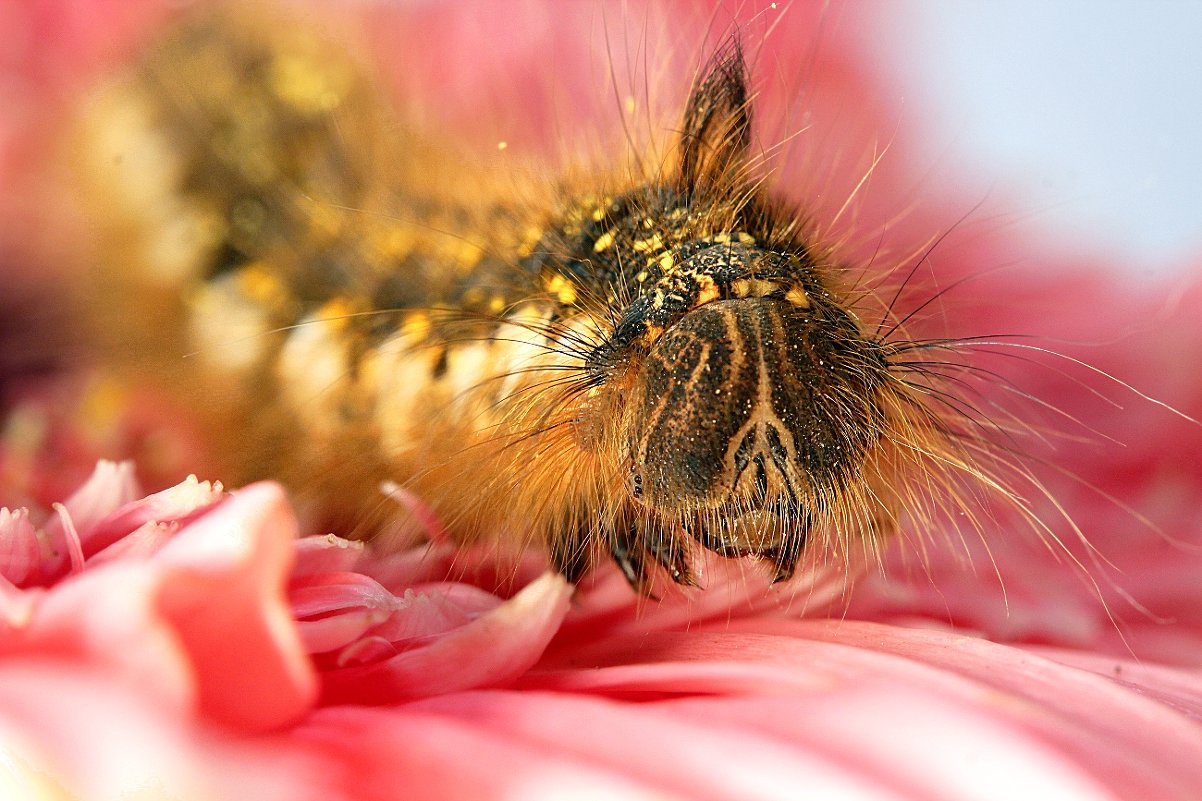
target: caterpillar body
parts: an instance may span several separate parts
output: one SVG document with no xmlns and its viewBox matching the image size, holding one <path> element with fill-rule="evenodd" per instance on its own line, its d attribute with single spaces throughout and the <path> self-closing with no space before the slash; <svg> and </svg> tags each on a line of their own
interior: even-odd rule
<svg viewBox="0 0 1202 801">
<path fill-rule="evenodd" d="M 801 211 L 767 190 L 752 145 L 754 97 L 740 40 L 734 34 L 700 69 L 664 156 L 514 192 L 515 179 L 465 162 L 389 117 L 360 64 L 305 30 L 270 25 L 225 11 L 177 26 L 135 72 L 93 104 L 81 134 L 105 211 L 98 251 L 104 307 L 125 322 L 106 324 L 110 352 L 124 351 L 183 389 L 223 439 L 224 474 L 235 481 L 282 477 L 325 514 L 378 529 L 392 508 L 377 495 L 381 481 L 396 482 L 427 503 L 457 540 L 535 543 L 570 580 L 610 557 L 637 591 L 648 593 L 657 575 L 688 585 L 695 549 L 765 562 L 770 580 L 787 580 L 804 559 L 835 560 L 884 540 L 900 521 L 956 506 L 964 485 L 1009 494 L 989 462 L 1006 459 L 964 404 L 931 400 L 960 396 L 910 355 L 927 347 L 860 313 L 847 268 L 807 230 Z"/>
</svg>

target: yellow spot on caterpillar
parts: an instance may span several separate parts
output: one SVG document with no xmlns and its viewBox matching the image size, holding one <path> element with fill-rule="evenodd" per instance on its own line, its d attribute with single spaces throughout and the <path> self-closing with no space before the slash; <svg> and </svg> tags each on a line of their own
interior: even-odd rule
<svg viewBox="0 0 1202 801">
<path fill-rule="evenodd" d="M 500 295 L 495 295 L 490 299 L 488 307 L 490 312 L 495 313 L 501 312 L 505 306 L 505 298 Z"/>
<path fill-rule="evenodd" d="M 720 297 L 720 289 L 711 277 L 707 275 L 698 276 L 698 283 L 700 287 L 698 297 L 694 307 L 698 307 L 716 300 Z"/>
<path fill-rule="evenodd" d="M 655 252 L 662 250 L 664 246 L 663 240 L 658 233 L 650 237 L 637 240 L 631 245 L 635 251 L 640 253 Z"/>
<path fill-rule="evenodd" d="M 421 310 L 406 315 L 401 323 L 400 335 L 406 339 L 415 342 L 424 341 L 428 336 L 432 327 L 429 315 Z"/>
<path fill-rule="evenodd" d="M 601 200 L 599 205 L 594 209 L 591 215 L 592 221 L 599 222 L 604 219 L 614 201 L 612 197 L 607 196 Z"/>
<path fill-rule="evenodd" d="M 645 345 L 649 346 L 655 343 L 664 331 L 664 327 L 657 325 L 648 325 L 641 338 Z"/>
<path fill-rule="evenodd" d="M 471 307 L 479 304 L 484 300 L 485 294 L 483 289 L 479 287 L 471 287 L 464 293 L 462 298 L 464 305 Z"/>
<path fill-rule="evenodd" d="M 756 238 L 744 232 L 738 232 L 736 237 L 740 243 L 748 245 L 753 245 L 757 243 Z"/>
<path fill-rule="evenodd" d="M 642 270 L 635 276 L 635 280 L 640 283 L 644 282 L 649 278 L 649 274 L 646 270 Z"/>
<path fill-rule="evenodd" d="M 265 306 L 274 305 L 287 298 L 287 290 L 266 265 L 261 262 L 255 262 L 239 270 L 236 276 L 236 284 L 239 290 L 244 296 L 253 301 Z"/>
<path fill-rule="evenodd" d="M 328 62 L 320 63 L 309 54 L 295 51 L 280 54 L 271 61 L 269 78 L 273 92 L 287 103 L 302 112 L 310 114 L 327 113 L 341 104 L 353 79 L 346 68 L 340 69 L 338 64 Z"/>
<path fill-rule="evenodd" d="M 658 261 L 660 269 L 666 274 L 670 272 L 675 266 L 675 262 L 673 254 L 671 252 L 667 252 L 660 257 Z"/>
<path fill-rule="evenodd" d="M 466 272 L 477 265 L 484 256 L 484 252 L 481 247 L 471 242 L 460 240 L 452 240 L 448 247 L 447 255 L 461 268 Z"/>
<path fill-rule="evenodd" d="M 397 259 L 401 258 L 412 252 L 416 245 L 416 238 L 412 228 L 405 226 L 397 226 L 375 227 L 366 237 L 366 241 L 370 248 L 384 260 Z"/>
<path fill-rule="evenodd" d="M 577 295 L 575 287 L 570 284 L 568 284 L 559 291 L 558 296 L 560 303 L 567 305 L 571 305 L 576 301 Z"/>
<path fill-rule="evenodd" d="M 719 244 L 728 244 L 731 240 L 730 234 L 726 233 L 720 233 L 712 237 L 712 242 Z"/>
<path fill-rule="evenodd" d="M 523 233 L 523 238 L 518 248 L 519 256 L 523 258 L 529 257 L 533 253 L 534 249 L 541 240 L 543 235 L 543 228 L 535 226 L 528 226 Z"/>
<path fill-rule="evenodd" d="M 605 232 L 598 238 L 594 244 L 593 249 L 595 253 L 603 253 L 612 246 L 615 240 L 615 231 L 611 230 Z"/>
<path fill-rule="evenodd" d="M 546 280 L 544 285 L 547 291 L 556 297 L 559 302 L 564 305 L 572 305 L 577 300 L 577 291 L 575 286 L 571 281 L 560 275 L 555 275 L 550 277 Z"/>
<path fill-rule="evenodd" d="M 731 288 L 736 297 L 742 298 L 751 297 L 765 297 L 778 290 L 782 287 L 778 282 L 753 278 L 751 279 L 739 279 L 731 282 Z M 808 297 L 804 297 L 804 289 L 802 293 L 808 307 Z"/>
<path fill-rule="evenodd" d="M 349 319 L 358 309 L 355 303 L 347 298 L 334 298 L 321 306 L 317 312 L 316 318 L 321 320 L 335 331 L 343 331 L 349 326 Z"/>
<path fill-rule="evenodd" d="M 237 373 L 249 370 L 265 355 L 269 346 L 268 334 L 276 320 L 289 317 L 292 301 L 286 288 L 272 273 L 268 265 L 258 262 L 198 287 L 190 300 L 191 311 L 190 334 L 200 356 L 207 364 Z"/>
<path fill-rule="evenodd" d="M 811 307 L 811 303 L 807 293 L 800 285 L 795 285 L 785 294 L 785 299 L 792 304 L 800 308 L 807 309 Z"/>
</svg>

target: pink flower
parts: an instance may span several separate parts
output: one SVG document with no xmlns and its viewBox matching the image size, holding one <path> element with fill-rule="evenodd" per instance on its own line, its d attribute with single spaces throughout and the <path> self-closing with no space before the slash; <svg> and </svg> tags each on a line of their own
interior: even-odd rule
<svg viewBox="0 0 1202 801">
<path fill-rule="evenodd" d="M 884 577 L 869 573 L 847 600 L 841 574 L 813 573 L 804 593 L 766 587 L 733 562 L 709 561 L 705 591 L 639 602 L 613 569 L 604 569 L 574 592 L 532 556 L 501 568 L 490 555 L 440 545 L 388 554 L 332 535 L 303 535 L 283 489 L 264 482 L 231 492 L 193 478 L 147 497 L 127 463 L 105 462 L 57 508 L 65 478 L 93 460 L 95 441 L 73 429 L 54 392 L 29 390 L 0 442 L 0 582 L 0 797 L 333 799 L 492 798 L 1196 799 L 1202 796 L 1202 470 L 1202 428 L 1066 359 L 1033 360 L 990 359 L 1029 394 L 1056 405 L 1043 422 L 1061 435 L 1036 469 L 1050 497 L 1036 502 L 1064 546 L 1050 548 L 1023 523 L 1000 515 L 961 543 L 948 531 L 905 531 L 884 558 Z M 1046 257 L 1028 271 L 976 277 L 975 293 L 1008 300 L 983 311 L 947 305 L 952 330 L 1057 331 L 1064 339 L 1114 344 L 1056 348 L 1197 417 L 1202 413 L 1202 380 L 1190 366 L 1202 359 L 1202 285 L 1193 277 L 1165 301 L 1164 287 L 1138 292 L 1091 268 Z M 807 74 L 813 136 L 843 132 L 854 143 L 891 128 L 864 65 L 839 48 L 844 34 L 830 33 L 821 48 L 765 47 L 758 66 L 768 75 Z M 385 39 L 401 13 L 416 15 L 429 36 L 415 43 L 398 82 L 440 86 L 450 98 L 441 112 L 451 126 L 488 94 L 478 64 L 439 74 L 430 49 L 479 40 L 490 27 L 464 10 L 417 9 L 367 8 Z M 75 72 L 107 56 L 61 3 L 43 0 L 21 22 L 30 30 L 56 32 L 58 52 L 36 48 L 21 81 L 65 94 Z M 533 82 L 551 60 L 564 63 L 566 88 L 587 83 L 589 64 L 570 58 L 577 17 L 549 15 L 532 5 L 510 13 L 531 24 L 533 46 L 483 52 Z M 817 177 L 801 162 L 785 162 L 781 184 L 817 191 L 815 213 L 839 233 L 838 212 L 864 165 L 834 165 Z M 940 244 L 940 274 L 949 282 L 1005 260 L 1014 244 L 1004 233 L 973 233 Z M 864 230 L 881 231 L 910 184 L 900 159 L 882 163 L 857 211 Z M 848 242 L 850 253 L 886 246 L 904 254 L 962 213 L 949 198 L 889 228 L 889 242 Z M 794 8 L 770 42 L 810 42 L 808 11 Z M 546 126 L 512 121 L 513 146 L 551 147 Z M 672 7 L 674 30 L 703 28 L 712 11 L 683 2 Z M 0 164 L 9 165 L 22 135 L 11 118 L 0 125 Z M 17 241 L 19 210 L 0 198 L 0 241 Z M 144 24 L 143 6 L 115 4 L 123 36 Z M 29 448 L 25 414 L 49 418 L 41 449 Z M 516 117 L 545 121 L 561 106 L 549 95 Z M 1061 504 L 1089 545 L 1046 507 Z M 1099 447 L 1088 427 L 1125 444 Z M 774 118 L 770 91 L 761 114 Z"/>
<path fill-rule="evenodd" d="M 928 622 L 903 626 L 842 619 L 799 619 L 790 614 L 696 612 L 685 625 L 675 609 L 619 610 L 608 599 L 620 577 L 608 572 L 572 600 L 565 582 L 549 573 L 531 578 L 511 595 L 468 581 L 430 581 L 447 567 L 442 549 L 384 557 L 332 536 L 296 538 L 295 521 L 279 488 L 261 483 L 229 495 L 191 480 L 160 495 L 124 503 L 129 468 L 104 464 L 76 497 L 78 514 L 109 508 L 76 531 L 81 542 L 124 527 L 124 535 L 45 587 L 13 582 L 52 573 L 62 561 L 47 551 L 31 572 L 27 560 L 6 562 L 0 637 L 0 737 L 18 769 L 12 786 L 27 792 L 56 788 L 88 798 L 118 797 L 138 786 L 159 787 L 176 797 L 383 798 L 598 797 L 785 798 L 803 788 L 819 797 L 878 798 L 1191 798 L 1202 788 L 1202 686 L 1195 672 L 1056 648 L 1018 648 Z M 20 514 L 0 528 L 0 543 L 28 537 L 32 525 Z M 74 528 L 71 503 L 50 524 Z"/>
</svg>

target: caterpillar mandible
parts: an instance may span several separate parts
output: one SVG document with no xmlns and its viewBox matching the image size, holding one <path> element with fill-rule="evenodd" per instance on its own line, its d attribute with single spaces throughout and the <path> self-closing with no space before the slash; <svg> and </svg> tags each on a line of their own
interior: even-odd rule
<svg viewBox="0 0 1202 801">
<path fill-rule="evenodd" d="M 81 126 L 80 149 L 104 209 L 96 254 L 104 308 L 121 321 L 102 324 L 109 350 L 182 390 L 235 457 L 222 470 L 234 483 L 264 476 L 284 478 L 328 518 L 356 520 L 370 533 L 395 509 L 377 494 L 381 482 L 395 482 L 429 505 L 456 540 L 533 542 L 572 581 L 611 558 L 637 592 L 649 593 L 657 576 L 692 585 L 695 549 L 760 561 L 770 581 L 788 580 L 805 558 L 826 561 L 877 548 L 905 518 L 922 519 L 984 491 L 1024 508 L 1006 482 L 1010 452 L 989 439 L 993 428 L 931 362 L 954 342 L 907 339 L 897 314 L 855 284 L 857 271 L 814 235 L 802 210 L 772 191 L 753 132 L 757 97 L 737 30 L 703 60 L 661 155 L 513 190 L 522 178 L 479 169 L 392 117 L 361 64 L 312 31 L 224 9 L 178 22 L 129 77 L 99 95 Z"/>
</svg>

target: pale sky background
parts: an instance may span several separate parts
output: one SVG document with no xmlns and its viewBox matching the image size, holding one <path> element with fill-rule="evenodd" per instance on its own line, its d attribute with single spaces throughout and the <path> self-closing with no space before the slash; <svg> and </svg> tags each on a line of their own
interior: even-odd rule
<svg viewBox="0 0 1202 801">
<path fill-rule="evenodd" d="M 908 106 L 916 103 L 937 115 L 935 131 L 946 132 L 946 139 L 931 142 L 936 151 L 950 153 L 957 167 L 980 168 L 983 181 L 1017 193 L 1027 207 L 1036 210 L 1039 224 L 1100 245 L 1128 263 L 1133 271 L 1161 273 L 1202 263 L 1202 2 L 1175 0 L 890 0 L 897 36 L 881 36 L 881 41 L 907 44 L 880 54 L 894 71 Z"/>
</svg>

